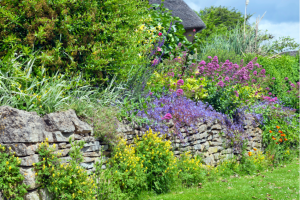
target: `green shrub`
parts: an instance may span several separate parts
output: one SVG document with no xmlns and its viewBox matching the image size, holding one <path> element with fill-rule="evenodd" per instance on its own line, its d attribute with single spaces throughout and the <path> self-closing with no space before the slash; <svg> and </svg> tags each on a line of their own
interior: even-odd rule
<svg viewBox="0 0 300 200">
<path fill-rule="evenodd" d="M 89 177 L 86 171 L 83 167 L 77 165 L 82 162 L 83 158 L 80 151 L 84 144 L 84 141 L 72 143 L 71 139 L 70 137 L 69 141 L 72 147 L 69 154 L 72 159 L 69 164 L 60 164 L 60 158 L 61 153 L 55 153 L 55 144 L 50 148 L 46 137 L 45 143 L 41 143 L 38 149 L 38 153 L 41 157 L 41 161 L 37 163 L 34 163 L 34 169 L 33 169 L 36 173 L 36 180 L 37 184 L 41 184 L 41 188 L 47 188 L 50 193 L 52 194 L 54 199 L 95 199 L 95 190 L 96 186 L 91 177 Z"/>
<path fill-rule="evenodd" d="M 271 80 L 269 86 L 268 86 L 270 90 L 268 91 L 272 93 L 272 96 L 276 96 L 280 100 L 287 106 L 294 108 L 298 110 L 299 108 L 299 92 L 293 93 L 287 92 L 293 89 L 291 85 L 292 82 L 295 86 L 299 79 L 299 57 L 294 57 L 287 55 L 282 55 L 281 57 L 277 58 L 270 59 L 266 57 L 260 56 L 256 56 L 258 57 L 257 61 L 262 67 L 262 68 L 266 70 L 266 74 L 270 74 L 270 78 L 276 78 Z"/>
<path fill-rule="evenodd" d="M 24 177 L 20 172 L 20 167 L 21 160 L 17 157 L 15 157 L 15 154 L 11 152 L 11 148 L 8 149 L 3 146 L 2 147 L 0 143 L 0 193 L 2 193 L 4 198 L 12 198 L 18 200 L 24 199 L 23 198 L 23 196 L 27 193 L 27 189 L 31 186 L 28 186 L 21 182 L 25 179 Z"/>
<path fill-rule="evenodd" d="M 102 83 L 114 75 L 125 76 L 130 69 L 130 66 L 145 61 L 138 54 L 148 49 L 145 44 L 141 46 L 142 42 L 146 40 L 146 35 L 149 39 L 151 34 L 146 32 L 141 34 L 134 31 L 136 29 L 145 29 L 139 20 L 149 15 L 149 11 L 147 10 L 148 2 L 130 0 L 122 1 L 118 0 L 100 1 L 96 0 L 80 1 L 75 1 L 57 0 L 53 1 L 43 0 L 23 1 L 5 0 L 0 2 L 0 58 L 5 60 L 12 56 L 16 50 L 18 55 L 24 55 L 24 59 L 28 58 L 30 53 L 39 50 L 43 52 L 36 55 L 38 67 L 34 68 L 34 76 L 41 76 L 42 68 L 46 68 L 48 75 L 51 75 L 59 69 L 61 73 L 65 73 L 67 77 L 78 77 L 78 73 L 82 72 L 88 83 Z M 0 69 L 6 71 L 9 69 Z"/>
<path fill-rule="evenodd" d="M 204 181 L 206 173 L 206 170 L 204 170 L 204 166 L 202 165 L 202 161 L 201 157 L 197 156 L 196 155 L 193 159 L 190 153 L 191 152 L 186 152 L 182 154 L 181 153 L 180 157 L 177 162 L 178 168 L 178 176 L 179 178 L 182 182 L 182 184 L 188 187 L 195 186 Z"/>
</svg>

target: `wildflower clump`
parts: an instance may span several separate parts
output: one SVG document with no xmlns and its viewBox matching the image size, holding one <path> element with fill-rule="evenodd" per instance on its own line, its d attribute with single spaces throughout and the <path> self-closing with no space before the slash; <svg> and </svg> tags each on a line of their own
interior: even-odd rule
<svg viewBox="0 0 300 200">
<path fill-rule="evenodd" d="M 148 189 L 154 190 L 157 193 L 163 193 L 167 192 L 170 188 L 175 179 L 174 178 L 177 171 L 176 166 L 176 159 L 171 149 L 171 141 L 162 141 L 166 136 L 158 137 L 159 133 L 153 133 L 151 127 L 142 138 L 137 137 L 135 138 L 136 148 L 136 154 L 139 156 L 141 165 L 147 178 L 147 183 Z"/>
<path fill-rule="evenodd" d="M 190 152 L 186 152 L 181 155 L 180 154 L 180 158 L 177 163 L 178 169 L 177 175 L 184 185 L 188 186 L 188 187 L 196 185 L 204 180 L 204 176 L 206 175 L 206 171 L 204 165 L 203 165 L 199 156 L 192 158 L 192 154 L 191 156 Z"/>
<path fill-rule="evenodd" d="M 144 189 L 146 189 L 146 178 L 143 165 L 140 158 L 136 152 L 136 148 L 130 145 L 127 145 L 125 140 L 122 138 L 114 149 L 113 155 L 109 161 L 109 166 L 110 166 L 109 170 L 112 175 L 115 186 L 119 188 L 122 192 L 124 194 L 128 197 L 133 197 L 140 193 Z"/>
<path fill-rule="evenodd" d="M 0 144 L 0 190 L 2 193 L 4 198 L 23 199 L 23 196 L 27 193 L 27 189 L 30 187 L 21 182 L 24 180 L 24 176 L 20 173 L 20 169 L 19 167 L 21 163 L 21 160 L 17 157 L 15 157 L 15 154 L 11 152 L 11 148 L 8 148 L 8 149 L 4 146 Z"/>
<path fill-rule="evenodd" d="M 52 194 L 54 199 L 95 199 L 95 192 L 96 184 L 93 180 L 82 167 L 76 165 L 84 160 L 80 154 L 80 150 L 84 144 L 83 140 L 79 143 L 75 142 L 75 146 L 72 142 L 70 137 L 69 141 L 72 147 L 71 151 L 69 153 L 72 159 L 69 163 L 65 163 L 61 164 L 59 159 L 60 155 L 59 153 L 54 153 L 55 147 L 55 143 L 50 149 L 47 137 L 45 141 L 39 145 L 38 152 L 40 156 L 40 162 L 33 164 L 36 174 L 37 184 L 41 184 L 42 188 L 46 187 L 51 194 Z"/>
</svg>

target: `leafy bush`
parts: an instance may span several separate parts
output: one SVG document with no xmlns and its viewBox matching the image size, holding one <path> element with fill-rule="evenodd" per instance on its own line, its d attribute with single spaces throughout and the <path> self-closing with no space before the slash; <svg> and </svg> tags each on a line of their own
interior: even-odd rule
<svg viewBox="0 0 300 200">
<path fill-rule="evenodd" d="M 74 78 L 78 77 L 78 72 L 82 72 L 88 83 L 103 83 L 114 75 L 120 75 L 121 77 L 127 74 L 130 69 L 130 65 L 139 63 L 146 60 L 138 55 L 151 47 L 141 43 L 152 36 L 148 32 L 138 33 L 132 30 L 139 29 L 143 30 L 145 26 L 139 20 L 149 15 L 149 11 L 147 10 L 148 2 L 128 0 L 124 1 L 115 0 L 103 1 L 90 0 L 88 1 L 49 1 L 45 0 L 39 1 L 35 0 L 29 1 L 16 2 L 12 0 L 5 0 L 0 3 L 1 7 L 0 22 L 0 37 L 2 42 L 0 44 L 0 57 L 5 61 L 17 51 L 17 55 L 23 54 L 25 59 L 29 58 L 29 53 L 39 50 L 43 50 L 43 52 L 36 55 L 38 67 L 34 68 L 34 76 L 41 76 L 41 72 L 43 68 L 47 69 L 48 75 L 52 76 L 55 71 L 59 70 L 67 76 Z M 119 65 L 128 65 L 123 67 L 119 70 Z M 4 67 L 4 71 L 9 70 Z"/>
<path fill-rule="evenodd" d="M 263 130 L 262 137 L 264 146 L 267 147 L 270 143 L 273 136 L 276 137 L 278 136 L 273 134 L 275 133 L 270 133 L 270 130 L 273 130 L 275 126 L 281 127 L 284 131 L 292 145 L 299 143 L 299 137 L 298 133 L 299 127 L 299 114 L 295 113 L 296 110 L 288 107 L 284 107 L 281 102 L 273 98 L 269 100 L 266 99 L 262 101 L 256 103 L 250 106 L 248 112 L 259 114 L 261 114 L 263 119 L 262 123 L 258 126 Z"/>
<path fill-rule="evenodd" d="M 0 193 L 2 193 L 4 198 L 12 198 L 17 200 L 21 200 L 27 192 L 27 188 L 31 187 L 21 182 L 25 179 L 24 177 L 20 172 L 20 168 L 19 168 L 21 161 L 18 157 L 15 157 L 15 154 L 11 152 L 11 148 L 7 149 L 4 145 L 2 147 L 0 143 Z"/>
<path fill-rule="evenodd" d="M 50 149 L 47 137 L 45 142 L 40 144 L 38 149 L 38 153 L 41 157 L 41 161 L 37 163 L 34 163 L 34 170 L 36 173 L 36 178 L 37 184 L 41 184 L 41 188 L 47 188 L 49 192 L 53 195 L 54 199 L 61 199 L 65 198 L 70 199 L 95 199 L 95 184 L 92 179 L 87 173 L 84 168 L 78 166 L 77 162 L 78 163 L 82 162 L 83 158 L 80 151 L 84 144 L 84 141 L 72 143 L 71 139 L 70 137 L 69 141 L 72 147 L 69 154 L 72 159 L 69 164 L 60 164 L 60 158 L 61 153 L 55 153 L 55 143 Z"/>
<path fill-rule="evenodd" d="M 299 86 L 298 81 L 299 83 L 299 57 L 294 58 L 294 57 L 286 55 L 282 55 L 282 56 L 278 58 L 271 59 L 265 58 L 267 57 L 258 56 L 257 62 L 259 62 L 266 71 L 266 74 L 269 74 L 272 79 L 271 80 L 268 86 L 268 90 L 271 94 L 271 96 L 275 96 L 282 101 L 286 105 L 299 110 L 299 92 L 296 91 Z M 293 92 L 288 92 L 292 90 L 296 90 Z"/>
<path fill-rule="evenodd" d="M 196 155 L 193 159 L 190 153 L 191 152 L 186 152 L 182 154 L 181 153 L 180 157 L 177 162 L 178 168 L 178 174 L 179 178 L 182 182 L 182 184 L 187 185 L 185 186 L 189 187 L 197 185 L 202 182 L 205 178 L 204 177 L 206 174 L 206 170 L 204 170 L 204 165 L 202 165 L 201 157 L 197 156 Z"/>
<path fill-rule="evenodd" d="M 289 139 L 288 140 L 289 136 L 287 136 L 281 127 L 277 126 L 273 129 L 269 130 L 269 131 L 271 134 L 276 136 L 277 137 L 272 136 L 272 140 L 268 146 L 266 150 L 266 155 L 270 161 L 271 161 L 272 165 L 276 166 L 279 164 L 284 163 L 288 161 L 291 161 L 293 157 L 291 154 L 289 146 L 290 147 L 291 145 Z"/>
</svg>

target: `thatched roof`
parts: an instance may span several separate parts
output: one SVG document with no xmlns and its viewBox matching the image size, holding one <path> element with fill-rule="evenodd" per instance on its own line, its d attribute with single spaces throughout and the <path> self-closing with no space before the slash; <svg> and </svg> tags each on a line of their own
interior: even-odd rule
<svg viewBox="0 0 300 200">
<path fill-rule="evenodd" d="M 181 24 L 183 25 L 186 30 L 189 29 L 196 29 L 196 32 L 198 32 L 205 28 L 206 28 L 206 26 L 199 16 L 182 0 L 165 0 L 163 3 L 165 8 L 166 8 L 172 11 L 172 16 L 175 17 L 175 16 L 180 18 L 182 20 Z M 160 4 L 162 3 L 161 0 L 148 0 L 149 2 L 149 4 Z"/>
</svg>

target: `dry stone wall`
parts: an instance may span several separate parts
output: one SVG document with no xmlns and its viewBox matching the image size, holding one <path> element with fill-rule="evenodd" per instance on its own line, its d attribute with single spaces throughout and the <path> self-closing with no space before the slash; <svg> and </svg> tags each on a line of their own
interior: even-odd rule
<svg viewBox="0 0 300 200">
<path fill-rule="evenodd" d="M 10 148 L 21 161 L 20 172 L 25 178 L 23 182 L 30 186 L 27 193 L 24 198 L 25 200 L 46 199 L 51 199 L 51 195 L 49 195 L 45 189 L 41 189 L 35 182 L 35 173 L 33 170 L 33 164 L 41 161 L 37 152 L 39 144 L 47 139 L 51 148 L 55 143 L 56 153 L 61 153 L 61 157 L 62 163 L 68 163 L 71 159 L 69 153 L 71 149 L 71 145 L 69 139 L 86 142 L 81 151 L 85 159 L 79 164 L 86 169 L 90 174 L 95 171 L 95 163 L 101 159 L 105 160 L 102 168 L 105 168 L 105 163 L 110 156 L 111 150 L 107 144 L 94 137 L 92 126 L 78 119 L 75 111 L 71 109 L 67 111 L 47 114 L 41 117 L 34 112 L 28 112 L 5 106 L 0 106 L 0 144 Z M 172 142 L 174 154 L 178 156 L 182 152 L 188 150 L 195 154 L 203 154 L 205 163 L 211 165 L 216 165 L 219 161 L 233 157 L 234 154 L 232 150 L 224 145 L 227 138 L 220 134 L 224 128 L 217 122 L 212 123 L 199 123 L 194 131 L 189 127 L 182 127 L 182 131 L 185 143 L 181 143 L 179 139 L 173 136 L 165 138 Z M 133 138 L 137 135 L 142 136 L 147 130 L 143 127 L 131 127 L 128 122 L 123 122 L 118 124 L 117 132 L 126 139 L 128 144 L 133 144 Z M 251 139 L 248 145 L 248 151 L 255 147 L 261 150 L 261 135 L 262 131 L 258 128 L 253 126 L 249 120 L 244 127 L 251 137 Z M 172 121 L 168 123 L 170 132 L 175 129 Z M 100 153 L 100 148 L 104 150 L 103 154 Z M 0 190 L 0 200 L 2 199 Z"/>
</svg>

